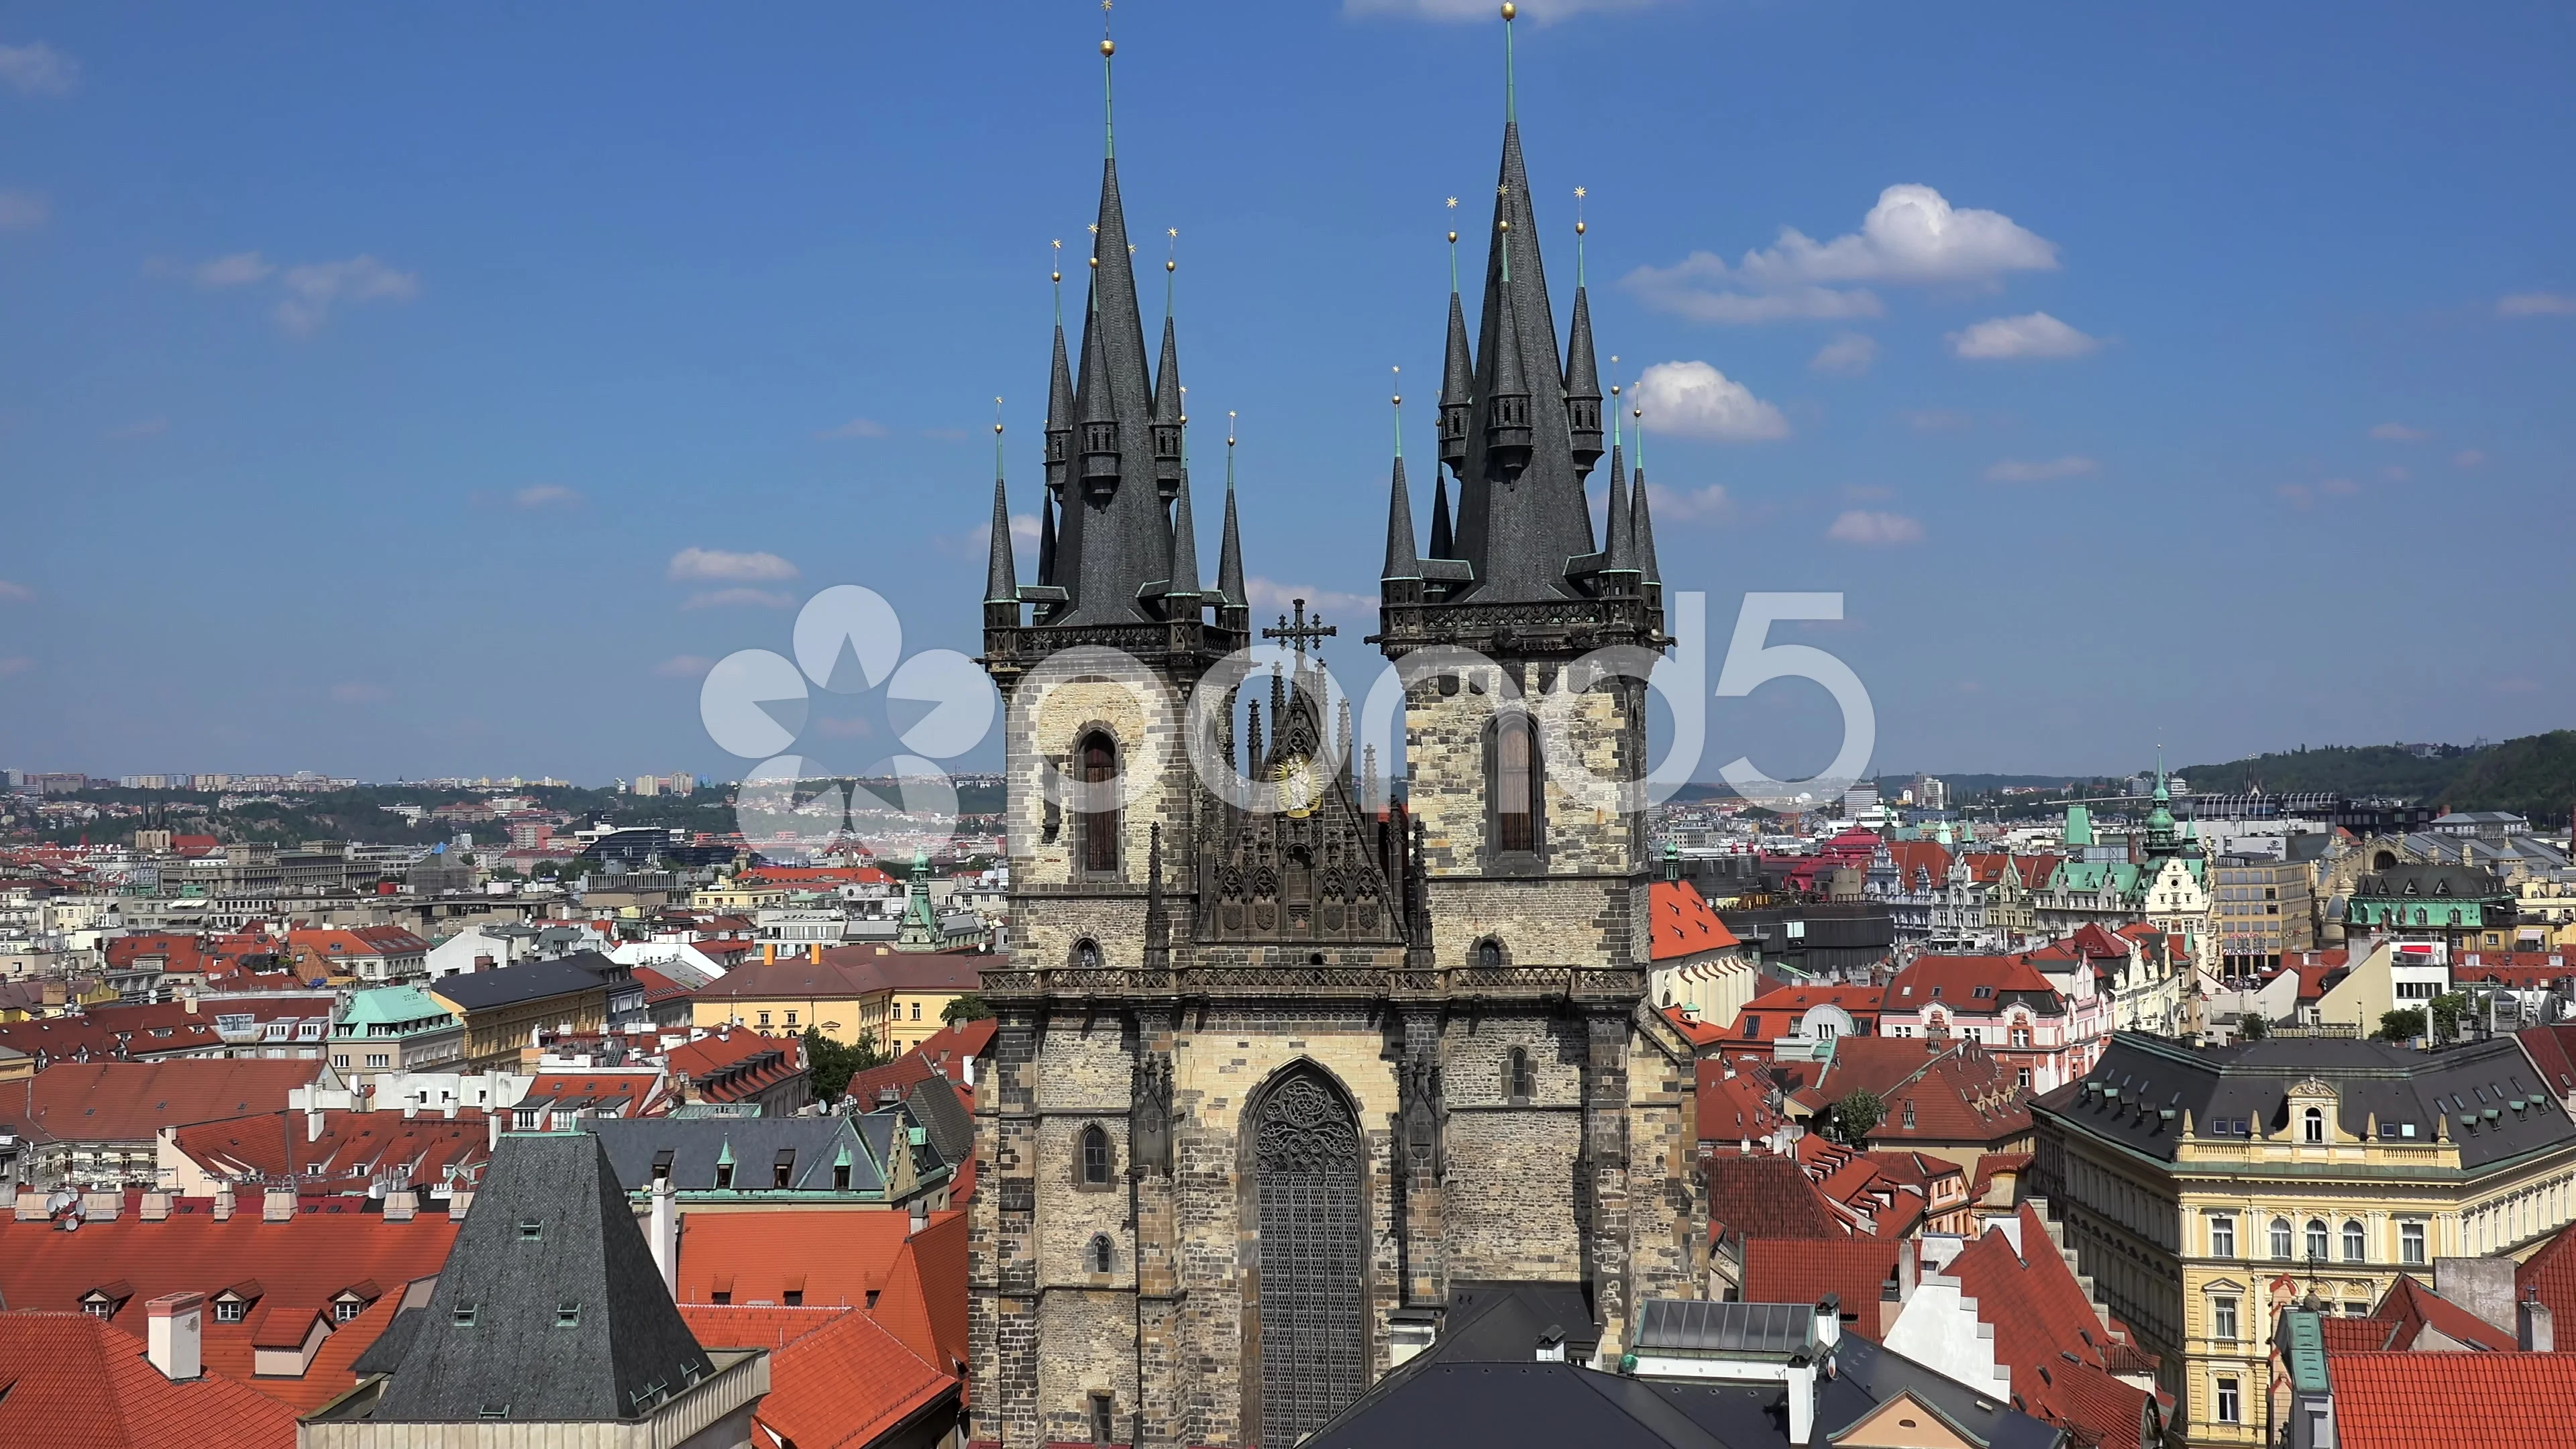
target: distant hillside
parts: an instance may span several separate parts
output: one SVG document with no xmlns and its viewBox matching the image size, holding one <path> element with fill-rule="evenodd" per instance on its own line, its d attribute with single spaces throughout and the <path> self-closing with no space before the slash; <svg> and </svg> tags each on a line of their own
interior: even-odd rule
<svg viewBox="0 0 2576 1449">
<path fill-rule="evenodd" d="M 2193 765 L 2179 770 L 2195 793 L 2228 793 L 2256 786 L 2273 793 L 2338 792 L 2356 796 L 2382 794 L 2419 798 L 2452 810 L 2509 810 L 2552 825 L 2565 820 L 2576 804 L 2576 730 L 2560 730 L 2445 757 L 2424 759 L 2395 746 L 2324 747 L 2261 755 L 2220 764 Z"/>
</svg>

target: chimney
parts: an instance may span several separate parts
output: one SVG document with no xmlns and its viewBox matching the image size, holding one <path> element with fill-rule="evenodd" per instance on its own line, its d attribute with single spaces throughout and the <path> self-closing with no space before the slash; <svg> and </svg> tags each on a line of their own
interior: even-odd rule
<svg viewBox="0 0 2576 1449">
<path fill-rule="evenodd" d="M 449 1203 L 449 1216 L 451 1221 L 462 1222 L 468 1214 L 474 1195 L 471 1186 L 457 1185 L 451 1188 Z"/>
<path fill-rule="evenodd" d="M 47 1217 L 44 1195 L 34 1188 L 22 1185 L 18 1190 L 15 1205 L 15 1218 L 19 1222 L 44 1221 Z"/>
<path fill-rule="evenodd" d="M 1791 1358 L 1786 1370 L 1787 1441 L 1794 1446 L 1814 1445 L 1818 1389 L 1818 1375 L 1814 1363 L 1803 1356 Z"/>
<path fill-rule="evenodd" d="M 442 1119 L 453 1121 L 457 1115 L 457 1104 L 451 1099 L 442 1106 Z"/>
<path fill-rule="evenodd" d="M 408 1121 L 415 1120 L 417 1115 L 417 1103 L 405 1102 L 401 1113 L 403 1120 Z"/>
<path fill-rule="evenodd" d="M 229 1220 L 235 1209 L 235 1192 L 229 1180 L 217 1183 L 212 1199 L 211 1215 L 214 1220 L 220 1222 Z"/>
<path fill-rule="evenodd" d="M 2434 1262 L 2434 1293 L 2499 1329 L 2516 1328 L 2515 1293 L 2515 1262 L 2504 1258 L 2437 1257 Z"/>
<path fill-rule="evenodd" d="M 649 1246 L 667 1292 L 676 1297 L 677 1224 L 672 1183 L 667 1175 L 657 1175 L 653 1182 L 651 1196 L 651 1226 Z"/>
<path fill-rule="evenodd" d="M 193 1291 L 183 1291 L 148 1300 L 147 1358 L 153 1367 L 171 1381 L 195 1380 L 201 1376 L 201 1341 L 204 1294 Z"/>
<path fill-rule="evenodd" d="M 308 1142 L 317 1141 L 323 1133 L 326 1122 L 325 1112 L 318 1108 L 308 1108 L 305 1113 Z"/>
<path fill-rule="evenodd" d="M 961 1060 L 962 1084 L 969 1087 L 975 1086 L 975 1076 L 976 1058 L 971 1054 L 966 1056 Z"/>
<path fill-rule="evenodd" d="M 500 1107 L 487 1105 L 485 1110 L 487 1125 L 487 1147 L 493 1151 L 497 1151 L 503 1128 L 504 1111 Z"/>
<path fill-rule="evenodd" d="M 168 1191 L 156 1188 L 147 1190 L 143 1193 L 140 1201 L 139 1216 L 142 1221 L 155 1222 L 166 1220 L 170 1214 L 172 1196 Z"/>
<path fill-rule="evenodd" d="M 387 1222 L 409 1222 L 416 1216 L 418 1202 L 417 1191 L 408 1185 L 388 1190 L 383 1201 L 382 1219 Z"/>
<path fill-rule="evenodd" d="M 2518 1303 L 2516 1332 L 2518 1348 L 2524 1351 L 2546 1353 L 2554 1351 L 2553 1317 L 2550 1309 L 2535 1298 L 2525 1298 Z"/>
<path fill-rule="evenodd" d="M 268 1188 L 263 1197 L 262 1219 L 263 1223 L 292 1221 L 296 1214 L 297 1206 L 297 1193 L 291 1188 Z"/>
<path fill-rule="evenodd" d="M 916 1235 L 925 1230 L 927 1226 L 928 1209 L 926 1201 L 917 1200 L 910 1205 L 910 1216 L 907 1236 Z"/>
</svg>

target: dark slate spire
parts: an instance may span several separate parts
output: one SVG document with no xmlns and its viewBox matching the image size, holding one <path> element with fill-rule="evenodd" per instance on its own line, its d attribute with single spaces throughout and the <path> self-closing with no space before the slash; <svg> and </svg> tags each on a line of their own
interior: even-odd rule
<svg viewBox="0 0 2576 1449">
<path fill-rule="evenodd" d="M 1632 556 L 1650 600 L 1660 603 L 1660 583 L 1648 503 L 1648 490 L 1643 462 L 1642 420 L 1640 416 L 1637 429 L 1637 463 L 1632 480 L 1631 523 L 1634 536 Z"/>
<path fill-rule="evenodd" d="M 1602 568 L 1601 591 L 1606 594 L 1632 592 L 1637 584 L 1637 568 L 1634 558 L 1634 538 L 1628 485 L 1622 474 L 1618 447 L 1614 441 L 1605 524 L 1606 558 Z"/>
<path fill-rule="evenodd" d="M 995 425 L 997 462 L 988 563 L 988 578 L 985 602 L 988 606 L 1008 604 L 1012 612 L 1006 623 L 1017 622 L 1017 593 L 1016 570 L 1001 453 L 1003 426 L 998 420 Z"/>
<path fill-rule="evenodd" d="M 1072 593 L 1070 609 L 1048 622 L 1075 625 L 1126 624 L 1150 618 L 1138 601 L 1143 585 L 1165 578 L 1170 562 L 1169 523 L 1157 479 L 1153 402 L 1115 157 L 1104 160 L 1099 212 L 1091 236 L 1091 284 L 1079 370 L 1074 387 L 1078 486 L 1066 499 L 1064 520 L 1059 524 L 1060 580 Z"/>
<path fill-rule="evenodd" d="M 1453 285 L 1450 301 L 1444 380 L 1440 402 L 1441 462 L 1454 471 L 1464 468 L 1469 455 L 1470 415 L 1475 398 L 1475 382 L 1462 305 L 1455 283 L 1454 240 L 1456 233 L 1451 232 Z"/>
<path fill-rule="evenodd" d="M 1038 581 L 1042 586 L 1053 582 L 1056 547 L 1057 543 L 1055 498 L 1051 492 L 1042 492 L 1040 534 L 1038 550 Z"/>
<path fill-rule="evenodd" d="M 1221 538 L 1219 570 L 1217 591 L 1224 605 L 1232 610 L 1248 610 L 1248 597 L 1245 588 L 1237 515 L 1234 456 L 1235 440 L 1230 428 L 1227 443 L 1226 495 Z"/>
<path fill-rule="evenodd" d="M 1198 601 L 1202 592 L 1196 552 L 1195 529 L 1188 470 L 1184 461 L 1177 485 L 1171 551 L 1171 564 L 1166 596 L 1173 604 L 1166 617 L 1198 617 Z"/>
<path fill-rule="evenodd" d="M 1581 596 L 1566 574 L 1569 560 L 1594 553 L 1590 512 L 1575 459 L 1562 369 L 1517 124 L 1506 121 L 1475 364 L 1467 460 L 1460 470 L 1453 550 L 1471 569 L 1474 580 L 1447 596 L 1479 602 L 1537 602 Z"/>
<path fill-rule="evenodd" d="M 503 1134 L 417 1325 L 404 1345 L 371 1416 L 376 1423 L 470 1423 L 493 1417 L 515 1422 L 611 1423 L 636 1419 L 709 1376 L 715 1368 L 672 1302 L 601 1140 L 593 1132 Z"/>
<path fill-rule="evenodd" d="M 1578 283 L 1573 308 L 1566 385 L 1572 460 L 1578 476 L 1587 476 L 1601 456 L 1602 432 L 1601 422 L 1602 394 L 1597 369 L 1586 288 Z"/>
<path fill-rule="evenodd" d="M 1395 445 L 1390 490 L 1390 508 L 1382 583 L 1391 585 L 1399 581 L 1420 581 L 1422 574 L 1416 548 L 1402 445 L 1401 394 L 1395 397 Z"/>
<path fill-rule="evenodd" d="M 1178 370 L 1175 322 L 1168 309 L 1157 371 L 1152 426 L 1155 473 L 1160 494 L 1167 499 L 1177 493 L 1182 467 L 1182 423 L 1183 405 Z"/>
<path fill-rule="evenodd" d="M 1430 527 L 1428 558 L 1454 558 L 1454 551 L 1451 512 L 1446 477 L 1435 472 L 1435 490 Z"/>
</svg>

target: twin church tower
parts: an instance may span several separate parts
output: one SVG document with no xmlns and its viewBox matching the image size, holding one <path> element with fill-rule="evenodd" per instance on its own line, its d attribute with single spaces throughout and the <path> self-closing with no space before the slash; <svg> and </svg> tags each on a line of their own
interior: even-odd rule
<svg viewBox="0 0 2576 1449">
<path fill-rule="evenodd" d="M 1636 780 L 1646 767 L 1645 696 L 1638 679 L 1566 665 L 1602 649 L 1647 662 L 1668 643 L 1643 473 L 1624 478 L 1615 395 L 1605 404 L 1581 282 L 1561 352 L 1515 120 L 1507 115 L 1475 344 L 1453 280 L 1428 529 L 1420 536 L 1402 455 L 1393 461 L 1377 646 L 1406 670 L 1402 802 L 1352 767 L 1347 707 L 1329 721 L 1303 622 L 1268 632 L 1296 646 L 1290 673 L 1243 679 L 1225 661 L 1255 642 L 1229 458 L 1214 580 L 1201 571 L 1176 332 L 1167 307 L 1157 356 L 1148 357 L 1114 152 L 1105 161 L 1078 352 L 1055 330 L 1036 581 L 1018 582 L 1005 485 L 996 481 L 982 660 L 1005 697 L 1012 952 L 981 983 L 999 1021 L 992 1068 L 979 1086 L 971 1258 L 971 1439 L 1015 1447 L 1065 1441 L 1288 1448 L 1437 1334 L 1456 1290 L 1501 1282 L 1552 1284 L 1590 1308 L 1566 1336 L 1614 1364 L 1640 1299 L 1697 1295 L 1701 1206 L 1689 1047 L 1646 1003 L 1649 874 L 1644 815 L 1554 778 L 1566 761 L 1603 780 Z M 1605 412 L 1612 427 L 1606 537 L 1596 535 L 1585 482 L 1603 458 Z M 1550 749 L 1518 702 L 1546 693 L 1565 739 Z M 1190 693 L 1208 678 L 1226 708 L 1191 712 Z"/>
</svg>

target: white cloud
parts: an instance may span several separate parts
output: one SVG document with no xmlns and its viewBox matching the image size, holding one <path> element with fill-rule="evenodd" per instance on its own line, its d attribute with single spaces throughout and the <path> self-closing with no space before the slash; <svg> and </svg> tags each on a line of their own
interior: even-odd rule
<svg viewBox="0 0 2576 1449">
<path fill-rule="evenodd" d="M 199 285 L 212 288 L 222 288 L 249 284 L 264 280 L 275 273 L 276 268 L 257 251 L 246 251 L 208 260 L 194 268 L 191 275 Z"/>
<path fill-rule="evenodd" d="M 2373 426 L 2367 435 L 2374 440 L 2408 442 L 2423 441 L 2431 436 L 2430 432 L 2392 421 Z"/>
<path fill-rule="evenodd" d="M 799 577 L 799 570 L 785 559 L 767 552 L 740 552 L 690 547 L 677 552 L 668 563 L 667 576 L 671 581 L 783 581 Z"/>
<path fill-rule="evenodd" d="M 23 46 L 0 45 L 0 81 L 23 96 L 59 96 L 69 94 L 77 85 L 80 69 L 77 61 L 40 41 Z"/>
<path fill-rule="evenodd" d="M 1777 407 L 1754 396 L 1749 389 L 1703 361 L 1675 361 L 1647 366 L 1631 389 L 1632 402 L 1643 411 L 1645 427 L 1652 432 L 1708 440 L 1737 441 L 1774 439 L 1788 436 L 1788 422 Z"/>
<path fill-rule="evenodd" d="M 2091 475 L 2100 468 L 2096 459 L 2075 455 L 2067 455 L 2047 460 L 2003 459 L 1989 467 L 1984 474 L 1986 481 L 2004 483 L 2038 483 Z"/>
<path fill-rule="evenodd" d="M 2555 315 L 2576 315 L 2576 295 L 2544 292 L 2509 294 L 2496 302 L 2496 313 L 2503 317 L 2521 317 Z"/>
<path fill-rule="evenodd" d="M 1342 620 L 1357 616 L 1373 619 L 1380 603 L 1377 598 L 1316 588 L 1310 585 L 1279 583 L 1257 576 L 1246 579 L 1245 587 L 1249 606 L 1254 613 L 1284 613 L 1293 608 L 1295 600 L 1303 599 L 1310 616 L 1329 610 Z"/>
<path fill-rule="evenodd" d="M 2018 316 L 1989 319 L 1947 336 L 1957 356 L 1969 359 L 2058 358 L 2082 356 L 2100 348 L 2101 342 L 2042 311 Z"/>
<path fill-rule="evenodd" d="M 513 505 L 525 511 L 553 507 L 575 507 L 583 501 L 583 496 L 571 487 L 555 484 L 537 484 L 518 490 L 513 496 Z"/>
<path fill-rule="evenodd" d="M 2275 492 L 2294 506 L 2304 510 L 2319 501 L 2352 497 L 2360 492 L 2360 486 L 2350 479 L 2338 477 L 2324 480 L 2314 485 L 2295 483 L 2281 485 Z"/>
<path fill-rule="evenodd" d="M 1497 17 L 1498 7 L 1490 0 L 1344 0 L 1344 14 L 1354 18 L 1381 16 L 1445 22 L 1469 22 L 1490 21 Z M 1524 0 L 1518 5 L 1519 17 L 1544 26 L 1583 14 L 1644 10 L 1664 0 Z"/>
<path fill-rule="evenodd" d="M 795 600 L 787 592 L 744 587 L 694 592 L 679 606 L 684 610 L 732 607 L 757 607 L 783 610 L 794 606 Z"/>
<path fill-rule="evenodd" d="M 1651 512 L 1657 522 L 1717 522 L 1733 518 L 1737 506 L 1723 485 L 1708 485 L 1695 490 L 1681 491 L 1650 483 Z"/>
<path fill-rule="evenodd" d="M 1858 375 L 1867 372 L 1876 359 L 1879 349 L 1875 339 L 1865 334 L 1846 332 L 1838 335 L 1817 352 L 1809 364 L 1813 371 L 1845 375 Z"/>
<path fill-rule="evenodd" d="M 302 264 L 286 269 L 280 283 L 289 296 L 278 304 L 275 314 L 281 326 L 294 335 L 310 336 L 322 326 L 335 303 L 377 300 L 407 302 L 418 295 L 418 274 L 395 271 L 370 255 L 362 254 L 345 260 Z"/>
<path fill-rule="evenodd" d="M 2488 455 L 2476 448 L 2468 448 L 2460 451 L 2453 456 L 2452 463 L 2455 468 L 2465 469 L 2478 467 L 2488 461 Z"/>
<path fill-rule="evenodd" d="M 682 654 L 666 659 L 653 666 L 652 673 L 659 678 L 700 679 L 712 668 L 715 661 L 708 657 Z"/>
<path fill-rule="evenodd" d="M 1970 427 L 1974 421 L 1970 415 L 1958 411 L 1939 409 L 1917 409 L 1904 411 L 1901 416 L 1913 430 L 1920 432 L 1957 431 Z"/>
<path fill-rule="evenodd" d="M 1887 512 L 1854 509 L 1842 512 L 1829 527 L 1826 536 L 1833 541 L 1866 546 L 1889 546 L 1920 542 L 1923 536 L 1923 525 L 1915 518 Z"/>
<path fill-rule="evenodd" d="M 887 436 L 889 430 L 885 425 L 863 417 L 853 419 L 838 426 L 820 431 L 816 436 L 826 439 L 864 438 L 881 438 Z"/>
<path fill-rule="evenodd" d="M 32 599 L 35 595 L 33 590 L 26 586 L 0 578 L 0 601 L 19 602 Z"/>
<path fill-rule="evenodd" d="M 44 225 L 51 217 L 50 203 L 44 196 L 33 193 L 0 189 L 0 232 L 33 230 Z"/>
<path fill-rule="evenodd" d="M 379 685 L 361 682 L 347 682 L 330 686 L 329 696 L 334 702 L 344 704 L 363 704 L 380 703 L 390 698 L 390 691 Z"/>
<path fill-rule="evenodd" d="M 1956 208 L 1934 188 L 1918 184 L 1897 184 L 1885 188 L 1856 231 L 1822 243 L 1786 226 L 1771 249 L 1748 252 L 1732 267 L 1711 251 L 1696 251 L 1670 268 L 1639 267 L 1622 280 L 1650 303 L 1698 321 L 1722 323 L 1880 315 L 1883 304 L 1860 284 L 1954 284 L 1994 288 L 2008 272 L 2058 268 L 2057 247 L 1996 211 Z"/>
</svg>

